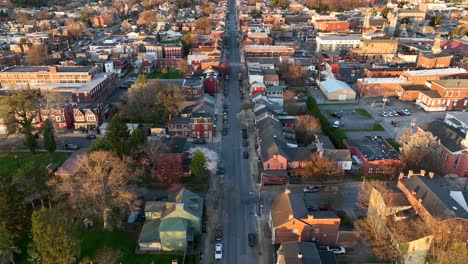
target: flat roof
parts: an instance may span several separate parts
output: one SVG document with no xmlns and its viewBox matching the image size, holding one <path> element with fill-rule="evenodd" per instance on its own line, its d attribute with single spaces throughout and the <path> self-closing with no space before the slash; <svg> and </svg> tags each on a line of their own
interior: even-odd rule
<svg viewBox="0 0 468 264">
<path fill-rule="evenodd" d="M 46 66 L 14 66 L 16 67 L 7 68 L 2 71 L 3 72 L 50 72 L 50 67 Z M 61 73 L 74 72 L 74 73 L 79 72 L 85 72 L 83 73 L 89 72 L 96 67 L 90 66 L 68 66 L 64 67 L 60 66 L 61 67 L 55 67 L 57 68 L 57 72 Z"/>
<path fill-rule="evenodd" d="M 446 79 L 442 80 L 437 80 L 431 81 L 445 88 L 457 88 L 455 89 L 464 88 L 468 88 L 468 79 Z"/>
<path fill-rule="evenodd" d="M 408 84 L 412 83 L 408 81 L 399 77 L 395 77 L 397 78 L 367 78 L 357 79 L 359 80 L 364 84 L 373 84 L 388 83 L 404 84 Z"/>
<path fill-rule="evenodd" d="M 247 45 L 243 48 L 245 49 L 256 50 L 262 50 L 271 49 L 275 50 L 288 49 L 293 49 L 292 47 L 286 46 L 282 46 L 264 45 Z"/>
<path fill-rule="evenodd" d="M 355 41 L 359 40 L 359 41 L 363 38 L 360 36 L 352 36 L 346 35 L 342 36 L 338 35 L 333 35 L 329 36 L 317 36 L 317 38 L 324 40 L 357 40 Z"/>
<path fill-rule="evenodd" d="M 382 137 L 378 136 L 370 137 L 371 136 L 366 136 L 359 139 L 351 139 L 345 140 L 349 145 L 358 149 L 365 158 L 369 161 L 383 160 L 388 159 L 395 160 L 399 160 L 398 154 L 396 150 L 387 143 Z"/>
<path fill-rule="evenodd" d="M 447 68 L 443 69 L 433 69 L 419 70 L 409 71 L 405 71 L 404 74 L 410 76 L 422 76 L 441 75 L 449 75 L 465 73 L 468 72 L 464 69 L 460 68 Z"/>
</svg>

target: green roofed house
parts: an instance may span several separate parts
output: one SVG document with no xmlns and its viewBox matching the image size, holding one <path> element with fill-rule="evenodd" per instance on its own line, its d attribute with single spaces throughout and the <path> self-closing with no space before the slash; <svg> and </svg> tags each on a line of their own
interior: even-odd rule
<svg viewBox="0 0 468 264">
<path fill-rule="evenodd" d="M 203 212 L 203 198 L 187 189 L 184 188 L 174 194 L 169 196 L 169 202 L 147 201 L 145 205 L 145 211 L 146 221 L 142 229 L 138 242 L 140 250 L 146 253 L 149 251 L 185 251 L 188 245 L 192 244 L 194 240 L 194 236 L 201 233 L 201 229 Z"/>
</svg>

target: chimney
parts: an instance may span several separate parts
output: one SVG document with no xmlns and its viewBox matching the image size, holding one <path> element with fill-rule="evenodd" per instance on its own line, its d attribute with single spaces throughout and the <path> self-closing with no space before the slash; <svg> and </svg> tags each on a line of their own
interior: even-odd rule
<svg viewBox="0 0 468 264">
<path fill-rule="evenodd" d="M 298 259 L 302 259 L 302 252 L 299 251 L 298 254 Z"/>
<path fill-rule="evenodd" d="M 420 170 L 420 174 L 421 176 L 425 176 L 426 172 L 425 170 Z"/>
<path fill-rule="evenodd" d="M 414 174 L 413 170 L 409 170 L 408 173 L 408 178 L 412 177 Z"/>
<path fill-rule="evenodd" d="M 429 178 L 433 179 L 434 175 L 435 175 L 434 172 L 429 172 Z"/>
</svg>

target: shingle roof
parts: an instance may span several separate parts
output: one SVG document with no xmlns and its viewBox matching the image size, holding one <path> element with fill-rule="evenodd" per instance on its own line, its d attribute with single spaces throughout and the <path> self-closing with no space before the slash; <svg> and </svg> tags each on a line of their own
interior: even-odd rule
<svg viewBox="0 0 468 264">
<path fill-rule="evenodd" d="M 450 196 L 450 185 L 442 178 L 432 178 L 414 175 L 413 176 L 401 179 L 401 183 L 409 190 L 415 192 L 415 198 L 419 200 L 420 199 L 423 206 L 432 216 L 440 219 L 441 220 L 445 220 L 457 218 L 468 219 L 468 211 L 461 206 L 457 201 Z M 468 192 L 467 190 L 461 192 L 466 196 Z"/>
<path fill-rule="evenodd" d="M 150 220 L 145 222 L 143 226 L 138 239 L 138 243 L 158 242 L 160 241 L 159 232 L 160 220 Z"/>
<path fill-rule="evenodd" d="M 299 219 L 307 217 L 307 210 L 303 198 L 299 194 L 283 192 L 273 199 L 272 203 L 271 208 L 272 221 L 273 227 L 279 226 L 289 221 L 289 217 L 290 215 L 297 219 Z"/>
<path fill-rule="evenodd" d="M 438 120 L 420 125 L 419 128 L 423 130 L 431 133 L 439 139 L 441 144 L 451 152 L 457 152 L 461 150 L 466 149 L 461 143 L 465 136 L 462 132 Z"/>
<path fill-rule="evenodd" d="M 319 252 L 315 243 L 311 242 L 289 242 L 285 243 L 282 243 L 279 249 L 278 258 L 278 264 L 296 264 L 300 263 L 305 264 L 322 264 Z M 302 258 L 299 262 L 298 256 L 301 252 Z"/>
</svg>

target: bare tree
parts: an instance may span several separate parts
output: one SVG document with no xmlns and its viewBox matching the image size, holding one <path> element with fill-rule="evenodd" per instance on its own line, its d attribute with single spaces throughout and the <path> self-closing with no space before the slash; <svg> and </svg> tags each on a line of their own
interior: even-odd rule
<svg viewBox="0 0 468 264">
<path fill-rule="evenodd" d="M 362 210 L 367 211 L 368 209 L 370 199 L 371 195 L 373 189 L 377 190 L 383 198 L 388 193 L 388 189 L 387 185 L 383 182 L 379 181 L 362 181 L 358 196 L 357 207 Z"/>
<path fill-rule="evenodd" d="M 96 254 L 96 258 L 95 256 L 94 261 L 98 264 L 119 264 L 122 256 L 121 252 L 115 249 L 104 247 L 106 248 L 100 249 Z"/>
<path fill-rule="evenodd" d="M 169 116 L 169 121 L 173 117 L 178 115 L 182 109 L 185 98 L 180 87 L 174 85 L 170 85 L 166 87 L 165 86 L 162 90 L 161 87 L 157 93 L 156 101 L 159 105 L 163 106 L 165 110 Z"/>
<path fill-rule="evenodd" d="M 35 44 L 34 46 L 33 44 L 27 53 L 25 59 L 28 64 L 33 65 L 42 65 L 46 64 L 48 53 L 46 44 Z"/>
<path fill-rule="evenodd" d="M 130 179 L 131 173 L 129 168 L 129 164 L 126 160 L 122 160 L 111 152 L 107 151 L 96 151 L 80 157 L 77 161 L 79 165 L 79 171 L 75 177 L 63 178 L 57 184 L 57 192 L 61 195 L 68 195 L 70 202 L 85 214 L 93 214 L 99 216 L 103 219 L 104 229 L 109 229 L 112 218 L 112 209 L 127 206 L 133 199 L 133 195 L 125 189 Z"/>
<path fill-rule="evenodd" d="M 402 145 L 400 149 L 403 161 L 406 165 L 406 169 L 418 171 L 421 170 L 431 171 L 437 173 L 441 173 L 442 170 L 440 162 L 442 150 L 442 148 L 438 141 L 437 137 L 433 136 L 430 132 L 420 133 L 413 133 L 407 129 L 402 135 L 400 140 Z"/>
<path fill-rule="evenodd" d="M 313 153 L 310 159 L 303 170 L 303 175 L 308 178 L 314 178 L 320 181 L 326 181 L 329 177 L 334 176 L 338 176 L 343 174 L 343 171 L 336 161 L 323 156 L 317 153 Z"/>
<path fill-rule="evenodd" d="M 29 14 L 19 11 L 21 12 L 17 12 L 15 16 L 15 20 L 16 22 L 21 24 L 25 24 L 29 22 L 30 18 Z"/>
<path fill-rule="evenodd" d="M 236 114 L 236 116 L 243 126 L 250 128 L 254 126 L 255 120 L 255 116 L 252 110 L 241 110 L 240 112 Z"/>
<path fill-rule="evenodd" d="M 66 30 L 67 28 L 68 35 L 75 37 L 82 35 L 83 31 L 85 31 L 87 28 L 86 24 L 84 22 L 80 21 L 68 20 Z"/>
<path fill-rule="evenodd" d="M 321 133 L 321 127 L 320 122 L 316 117 L 309 115 L 302 115 L 298 117 L 296 121 L 296 125 L 297 129 L 300 129 L 312 134 L 316 135 L 320 133 Z"/>
</svg>

